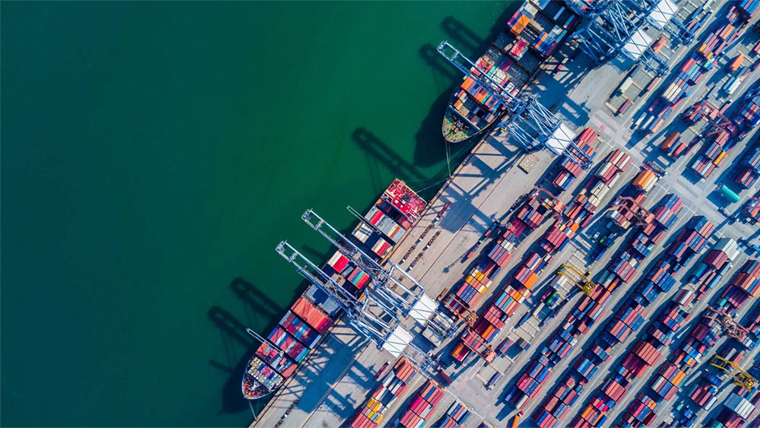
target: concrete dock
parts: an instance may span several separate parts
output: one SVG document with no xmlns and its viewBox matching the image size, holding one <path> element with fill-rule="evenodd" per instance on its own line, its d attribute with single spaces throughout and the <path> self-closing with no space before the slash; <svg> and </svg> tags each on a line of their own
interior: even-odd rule
<svg viewBox="0 0 760 428">
<path fill-rule="evenodd" d="M 673 230 L 678 230 L 693 214 L 704 215 L 717 226 L 715 237 L 747 238 L 760 245 L 758 227 L 730 220 L 717 209 L 724 204 L 715 197 L 716 183 L 723 181 L 732 164 L 728 162 L 706 180 L 696 180 L 685 171 L 700 148 L 674 162 L 663 155 L 655 146 L 679 124 L 677 118 L 683 110 L 702 98 L 712 80 L 704 79 L 672 115 L 672 123 L 654 135 L 642 136 L 631 125 L 657 90 L 644 94 L 626 114 L 614 115 L 605 102 L 634 63 L 622 57 L 593 70 L 591 60 L 581 53 L 569 62 L 565 70 L 553 75 L 545 75 L 531 88 L 545 106 L 555 106 L 556 114 L 575 131 L 589 126 L 601 134 L 596 146 L 598 164 L 613 148 L 623 149 L 632 156 L 634 167 L 629 168 L 604 200 L 592 224 L 587 227 L 563 250 L 556 254 L 537 282 L 537 288 L 547 281 L 564 261 L 575 257 L 595 274 L 603 269 L 628 236 L 620 236 L 602 259 L 594 262 L 589 253 L 596 224 L 604 215 L 604 209 L 623 186 L 631 180 L 644 161 L 656 163 L 669 172 L 650 193 L 645 207 L 649 208 L 666 194 L 673 193 L 682 198 L 686 206 Z M 547 151 L 525 154 L 497 130 L 483 138 L 436 195 L 419 221 L 395 248 L 390 258 L 398 264 L 414 245 L 408 259 L 423 253 L 409 273 L 424 286 L 426 295 L 434 298 L 461 280 L 476 258 L 465 260 L 465 256 L 494 221 L 500 221 L 518 198 L 538 186 L 549 188 L 547 173 L 557 158 Z M 300 369 L 274 396 L 251 427 L 339 427 L 353 415 L 379 382 L 375 376 L 384 364 L 395 360 L 388 351 L 379 350 L 343 321 L 339 321 L 322 345 L 309 356 Z M 576 292 L 568 304 L 552 319 L 546 322 L 531 341 L 533 346 L 513 360 L 499 357 L 489 366 L 479 359 L 463 366 L 449 364 L 446 372 L 454 381 L 446 390 L 446 396 L 427 420 L 436 421 L 456 399 L 469 405 L 474 413 L 465 426 L 476 427 L 482 422 L 501 427 L 517 411 L 503 400 L 503 392 L 548 337 L 558 326 L 582 294 Z M 548 220 L 527 236 L 515 250 L 510 261 L 493 280 L 493 284 L 480 301 L 483 305 L 549 226 Z M 600 371 L 568 414 L 575 414 L 605 379 L 611 365 L 634 341 L 634 335 L 618 347 L 610 362 L 600 366 Z M 386 411 L 383 424 L 391 425 L 425 378 L 417 376 L 405 395 Z M 498 343 L 515 329 L 516 322 L 536 304 L 528 299 L 509 320 L 494 342 Z M 547 392 L 584 347 L 580 345 L 554 369 L 543 390 Z M 757 137 L 753 130 L 730 152 L 731 161 L 738 159 L 746 146 Z M 639 269 L 633 284 L 657 259 L 666 244 L 659 246 Z M 735 99 L 760 77 L 759 68 L 751 73 L 731 98 Z M 671 60 L 673 69 L 692 49 L 694 45 L 677 47 Z M 609 310 L 584 337 L 585 343 L 592 343 L 597 328 L 614 312 Z M 483 387 L 496 369 L 504 375 L 492 391 Z M 449 343 L 436 349 L 436 356 L 446 365 L 449 361 Z M 756 185 L 742 194 L 742 201 L 727 208 L 732 213 L 760 187 Z M 617 292 L 606 306 L 612 309 L 625 298 L 625 292 Z M 566 203 L 584 177 L 558 197 Z M 653 311 L 673 293 L 663 293 L 651 306 Z M 447 202 L 452 205 L 439 221 L 433 221 Z M 620 403 L 609 417 L 612 422 L 625 407 Z M 424 251 L 431 232 L 440 232 L 436 240 Z M 542 400 L 536 399 L 524 412 L 528 416 Z M 693 268 L 693 262 L 677 275 L 678 280 Z M 694 312 L 699 313 L 710 300 L 708 295 Z M 517 166 L 526 161 L 532 165 L 527 172 Z M 418 245 L 419 238 L 431 224 L 433 228 Z M 626 400 L 632 399 L 640 385 L 635 385 Z M 747 51 L 746 44 L 739 43 L 734 49 Z M 694 39 L 701 41 L 707 26 Z M 723 5 L 719 3 L 712 7 L 718 11 Z"/>
</svg>

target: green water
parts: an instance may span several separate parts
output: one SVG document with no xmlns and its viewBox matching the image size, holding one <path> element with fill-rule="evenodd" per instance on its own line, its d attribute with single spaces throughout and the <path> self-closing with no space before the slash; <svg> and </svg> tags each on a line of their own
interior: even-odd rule
<svg viewBox="0 0 760 428">
<path fill-rule="evenodd" d="M 472 55 L 482 49 L 482 41 L 461 40 L 447 29 L 470 28 L 476 38 L 490 37 L 508 19 L 503 2 L 259 3 L 2 2 L 2 12 L 2 421 L 3 425 L 146 426 L 240 426 L 250 422 L 250 412 L 239 391 L 240 372 L 252 349 L 242 325 L 262 331 L 276 321 L 303 287 L 296 273 L 273 251 L 278 240 L 286 238 L 320 261 L 329 245 L 299 220 L 300 213 L 311 207 L 343 229 L 353 224 L 345 205 L 364 211 L 396 175 L 431 197 L 448 168 L 440 128 L 445 102 L 458 75 L 438 60 L 432 47 L 446 37 Z M 465 146 L 455 146 L 453 156 L 460 160 Z"/>
</svg>

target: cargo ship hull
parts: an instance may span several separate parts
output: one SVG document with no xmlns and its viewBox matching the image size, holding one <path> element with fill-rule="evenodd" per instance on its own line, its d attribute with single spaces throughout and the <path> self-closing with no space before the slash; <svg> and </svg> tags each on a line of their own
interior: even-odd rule
<svg viewBox="0 0 760 428">
<path fill-rule="evenodd" d="M 299 366 L 322 341 L 340 312 L 337 302 L 313 284 L 289 309 L 274 329 L 265 337 L 259 336 L 254 332 L 248 332 L 263 341 L 250 360 L 243 375 L 241 386 L 243 396 L 249 400 L 256 400 L 269 396 L 297 371 Z M 395 180 L 385 191 L 362 219 L 351 235 L 351 239 L 379 263 L 386 259 L 392 248 L 419 217 L 427 203 L 414 193 L 403 181 Z M 322 268 L 323 272 L 344 288 L 357 297 L 361 296 L 372 279 L 355 262 L 340 251 L 336 251 Z"/>
</svg>

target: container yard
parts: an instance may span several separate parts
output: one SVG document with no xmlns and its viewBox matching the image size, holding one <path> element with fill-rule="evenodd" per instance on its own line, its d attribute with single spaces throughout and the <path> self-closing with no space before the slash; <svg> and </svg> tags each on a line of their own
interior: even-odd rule
<svg viewBox="0 0 760 428">
<path fill-rule="evenodd" d="M 244 392 L 255 384 L 273 397 L 251 426 L 448 427 L 592 427 L 693 426 L 757 428 L 760 417 L 760 260 L 760 151 L 756 129 L 760 118 L 760 33 L 757 29 L 759 0 L 659 2 L 647 25 L 635 35 L 648 42 L 646 53 L 626 53 L 600 63 L 571 36 L 588 25 L 587 2 L 525 1 L 482 57 L 457 69 L 466 73 L 449 110 L 463 108 L 462 93 L 485 105 L 483 121 L 511 121 L 533 96 L 562 123 L 562 134 L 552 134 L 543 150 L 525 147 L 509 125 L 489 127 L 432 201 L 423 201 L 404 181 L 395 180 L 365 215 L 351 210 L 359 222 L 347 236 L 326 226 L 326 222 L 308 210 L 303 219 L 338 248 L 327 261 L 304 262 L 299 252 L 281 253 L 313 285 L 261 344 L 244 379 Z M 663 55 L 673 67 L 659 68 L 643 63 L 643 55 Z M 298 245 L 284 242 L 279 249 Z"/>
</svg>

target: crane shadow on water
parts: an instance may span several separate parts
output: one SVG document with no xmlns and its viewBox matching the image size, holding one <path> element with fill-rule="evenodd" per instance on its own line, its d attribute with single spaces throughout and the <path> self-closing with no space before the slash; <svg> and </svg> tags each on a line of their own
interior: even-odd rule
<svg viewBox="0 0 760 428">
<path fill-rule="evenodd" d="M 246 303 L 246 311 L 249 316 L 248 320 L 250 325 L 257 326 L 267 322 L 266 320 L 277 319 L 284 313 L 285 309 L 272 300 L 266 293 L 243 278 L 237 277 L 231 282 L 230 286 L 239 299 Z"/>
<path fill-rule="evenodd" d="M 227 362 L 209 361 L 210 365 L 229 374 L 222 388 L 222 408 L 220 413 L 238 413 L 247 409 L 246 402 L 241 393 L 241 379 L 250 357 L 258 346 L 256 342 L 246 334 L 244 325 L 235 317 L 227 311 L 218 306 L 213 306 L 208 310 L 207 314 L 212 323 L 220 330 L 222 340 L 227 356 Z M 240 348 L 245 350 L 241 355 Z"/>
<path fill-rule="evenodd" d="M 277 304 L 260 289 L 240 276 L 231 281 L 230 286 L 235 293 L 245 304 L 248 315 L 248 326 L 227 310 L 217 306 L 212 306 L 207 312 L 208 319 L 219 329 L 227 361 L 221 362 L 212 359 L 208 362 L 211 366 L 229 374 L 222 388 L 222 409 L 219 413 L 236 413 L 249 410 L 248 404 L 241 394 L 241 379 L 250 357 L 256 350 L 260 344 L 246 333 L 246 327 L 254 327 L 259 333 L 271 331 L 285 312 L 284 308 Z M 265 405 L 267 400 L 259 400 L 252 403 L 257 413 Z"/>
<path fill-rule="evenodd" d="M 450 96 L 464 77 L 459 71 L 440 55 L 433 44 L 427 43 L 420 48 L 419 53 L 420 57 L 433 71 L 433 79 L 438 87 L 445 88 L 432 104 L 427 114 L 421 123 L 418 131 L 415 135 L 416 144 L 413 159 L 415 164 L 425 167 L 435 165 L 445 160 L 447 151 L 446 144 L 441 131 L 443 118 L 447 108 Z M 445 17 L 440 24 L 450 41 L 461 50 L 479 56 L 488 49 L 491 39 L 503 29 L 510 18 L 519 6 L 518 2 L 514 2 L 503 10 L 485 38 L 481 37 L 461 21 L 452 16 Z M 479 138 L 473 138 L 468 141 L 457 144 L 450 156 L 453 165 L 452 169 L 463 159 Z"/>
</svg>

